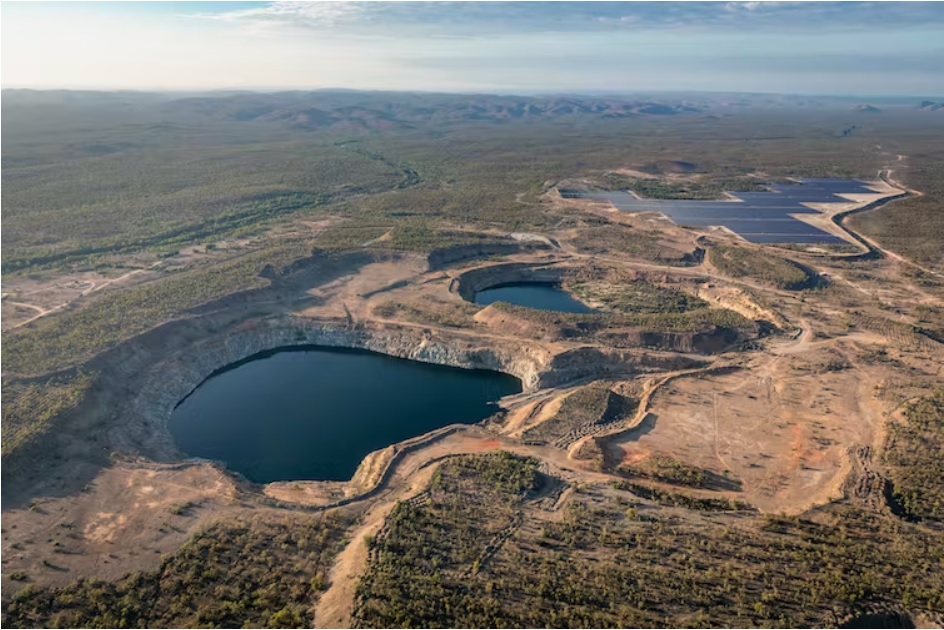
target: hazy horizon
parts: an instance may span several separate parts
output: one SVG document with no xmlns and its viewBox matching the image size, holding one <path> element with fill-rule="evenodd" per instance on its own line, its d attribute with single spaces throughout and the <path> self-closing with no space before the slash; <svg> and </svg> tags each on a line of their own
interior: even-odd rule
<svg viewBox="0 0 944 630">
<path fill-rule="evenodd" d="M 683 90 L 646 90 L 610 92 L 592 89 L 568 91 L 437 90 L 382 88 L 352 88 L 337 86 L 315 87 L 244 87 L 176 89 L 170 88 L 128 88 L 104 86 L 100 87 L 61 87 L 57 86 L 37 87 L 14 85 L 1 85 L 0 90 L 8 91 L 61 92 L 86 92 L 108 94 L 152 94 L 174 96 L 199 95 L 223 95 L 247 93 L 262 94 L 274 94 L 294 92 L 359 92 L 372 93 L 487 96 L 533 98 L 597 97 L 606 98 L 680 97 L 685 96 L 706 97 L 743 96 L 801 98 L 819 98 L 862 103 L 866 101 L 908 103 L 917 99 L 935 100 L 944 98 L 944 92 L 933 94 L 873 94 L 731 91 L 720 92 Z"/>
<path fill-rule="evenodd" d="M 944 82 L 944 5 L 929 3 L 784 3 L 780 2 L 640 3 L 439 3 L 279 2 L 52 2 L 2 3 L 2 87 L 7 88 L 189 92 L 339 89 L 531 95 L 567 94 L 712 93 L 747 93 L 808 96 L 913 97 L 937 93 Z"/>
</svg>

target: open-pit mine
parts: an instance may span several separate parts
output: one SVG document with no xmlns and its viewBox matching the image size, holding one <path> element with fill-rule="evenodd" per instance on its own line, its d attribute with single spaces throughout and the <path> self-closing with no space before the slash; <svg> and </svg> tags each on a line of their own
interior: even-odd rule
<svg viewBox="0 0 944 630">
<path fill-rule="evenodd" d="M 638 189 L 699 195 L 714 181 L 690 163 L 626 159 L 538 172 L 504 213 L 479 220 L 448 206 L 464 180 L 405 141 L 397 160 L 349 140 L 330 150 L 377 172 L 369 185 L 338 184 L 323 214 L 300 214 L 256 233 L 126 258 L 52 259 L 67 254 L 33 252 L 37 272 L 11 274 L 4 284 L 3 625 L 413 626 L 640 626 L 909 624 L 941 623 L 941 503 L 910 465 L 938 446 L 944 355 L 944 279 L 938 266 L 902 255 L 855 226 L 861 213 L 889 212 L 926 194 L 903 173 L 905 158 L 883 155 L 879 175 L 849 180 L 775 177 L 746 165 L 737 198 L 650 202 Z M 423 202 L 442 212 L 441 222 L 422 222 L 410 213 Z"/>
</svg>

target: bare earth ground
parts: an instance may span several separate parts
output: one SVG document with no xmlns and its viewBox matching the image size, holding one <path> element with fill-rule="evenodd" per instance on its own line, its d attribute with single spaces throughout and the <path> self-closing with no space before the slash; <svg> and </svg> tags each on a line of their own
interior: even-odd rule
<svg viewBox="0 0 944 630">
<path fill-rule="evenodd" d="M 206 464 L 177 467 L 138 467 L 128 463 L 104 469 L 87 488 L 64 498 L 36 500 L 30 508 L 3 512 L 3 553 L 4 573 L 19 570 L 32 577 L 42 576 L 45 584 L 62 585 L 80 576 L 94 576 L 103 579 L 116 579 L 140 567 L 152 567 L 158 565 L 162 554 L 172 553 L 197 531 L 205 527 L 212 521 L 225 518 L 242 509 L 232 480 L 222 472 Z"/>
<path fill-rule="evenodd" d="M 875 402 L 875 388 L 882 376 L 877 371 L 851 367 L 833 372 L 822 369 L 837 353 L 822 349 L 782 357 L 754 356 L 741 372 L 675 380 L 660 390 L 651 403 L 651 412 L 641 426 L 611 440 L 626 462 L 636 463 L 655 453 L 667 454 L 687 463 L 742 480 L 744 497 L 764 511 L 794 513 L 836 497 L 847 467 L 846 450 L 849 444 L 871 444 L 881 417 L 881 406 Z"/>
<path fill-rule="evenodd" d="M 191 265 L 225 259 L 245 250 L 255 243 L 279 239 L 287 235 L 315 235 L 338 223 L 339 219 L 330 218 L 318 221 L 301 221 L 290 228 L 276 228 L 253 238 L 236 239 L 217 241 L 210 246 L 204 245 L 185 247 L 173 255 L 156 259 L 154 255 L 142 255 L 123 260 L 121 266 L 106 273 L 89 271 L 63 274 L 59 272 L 40 272 L 4 281 L 2 301 L 2 326 L 4 331 L 15 329 L 39 318 L 69 307 L 83 298 L 104 290 L 119 288 L 157 278 L 161 274 L 184 269 Z"/>
<path fill-rule="evenodd" d="M 701 298 L 773 323 L 782 330 L 747 352 L 730 351 L 704 358 L 707 367 L 613 379 L 611 389 L 639 402 L 636 411 L 601 429 L 593 428 L 566 447 L 523 443 L 524 432 L 556 417 L 565 398 L 588 383 L 575 383 L 528 392 L 504 401 L 508 412 L 486 425 L 435 432 L 411 441 L 410 450 L 386 449 L 369 457 L 350 483 L 303 482 L 250 486 L 207 462 L 156 463 L 130 454 L 96 470 L 87 484 L 63 478 L 35 487 L 33 503 L 4 510 L 2 543 L 4 599 L 24 585 L 7 577 L 20 570 L 35 584 L 61 585 L 80 577 L 115 579 L 131 571 L 153 568 L 194 534 L 212 522 L 253 510 L 291 509 L 293 504 L 328 510 L 342 504 L 363 514 L 331 571 L 329 588 L 313 607 L 317 627 L 344 627 L 349 624 L 355 589 L 367 558 L 366 536 L 375 535 L 396 503 L 422 492 L 440 461 L 453 455 L 502 449 L 536 457 L 568 483 L 611 481 L 618 478 L 584 453 L 597 443 L 608 460 L 633 464 L 659 453 L 740 481 L 740 490 L 685 490 L 696 496 L 719 496 L 749 502 L 763 512 L 795 514 L 842 496 L 854 448 L 881 445 L 885 421 L 906 400 L 942 378 L 944 345 L 914 333 L 915 306 L 944 306 L 944 290 L 916 284 L 902 272 L 912 265 L 892 255 L 859 264 L 821 255 L 796 253 L 798 259 L 830 279 L 829 286 L 815 294 L 778 290 L 757 280 L 726 277 L 706 262 L 682 268 L 614 254 L 583 255 L 571 242 L 580 230 L 568 227 L 539 236 L 561 246 L 508 256 L 499 261 L 470 261 L 431 271 L 424 256 L 405 255 L 355 268 L 333 279 L 304 286 L 294 295 L 253 306 L 306 318 L 338 318 L 350 326 L 388 324 L 416 330 L 418 336 L 440 329 L 497 345 L 522 341 L 516 334 L 475 322 L 475 309 L 455 293 L 454 280 L 470 269 L 514 262 L 576 266 L 607 263 L 628 271 L 658 272 L 692 280 Z M 14 327 L 90 293 L 160 272 L 142 267 L 110 278 L 91 275 L 7 286 L 3 302 L 4 326 Z M 619 215 L 591 201 L 580 209 L 626 225 L 660 229 L 668 246 L 689 250 L 698 236 L 649 215 Z M 553 338 L 535 344 L 551 354 L 591 343 Z M 411 306 L 416 312 L 377 313 L 393 303 Z M 321 224 L 298 229 L 324 229 Z"/>
</svg>

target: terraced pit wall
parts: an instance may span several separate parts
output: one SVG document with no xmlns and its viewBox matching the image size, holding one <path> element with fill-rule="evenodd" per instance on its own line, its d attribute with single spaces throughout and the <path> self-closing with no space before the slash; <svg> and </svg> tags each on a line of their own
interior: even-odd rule
<svg viewBox="0 0 944 630">
<path fill-rule="evenodd" d="M 141 431 L 138 447 L 145 453 L 154 450 L 148 447 L 159 435 L 163 441 L 169 440 L 167 423 L 175 406 L 214 372 L 260 353 L 286 347 L 309 346 L 361 349 L 412 360 L 461 368 L 494 370 L 512 375 L 520 379 L 526 392 L 559 385 L 584 378 L 629 377 L 639 372 L 685 369 L 696 362 L 684 357 L 660 357 L 587 347 L 574 348 L 555 354 L 539 344 L 500 342 L 468 335 L 453 335 L 391 326 L 350 328 L 340 323 L 289 316 L 273 316 L 244 323 L 228 331 L 193 344 L 156 362 L 133 378 L 130 373 L 126 377 L 140 384 L 122 420 L 130 427 L 140 427 Z"/>
<path fill-rule="evenodd" d="M 474 302 L 475 294 L 480 291 L 502 284 L 521 282 L 550 283 L 556 284 L 561 282 L 570 270 L 566 268 L 528 263 L 511 263 L 507 264 L 493 265 L 471 270 L 462 274 L 454 280 L 450 289 L 467 301 Z"/>
</svg>

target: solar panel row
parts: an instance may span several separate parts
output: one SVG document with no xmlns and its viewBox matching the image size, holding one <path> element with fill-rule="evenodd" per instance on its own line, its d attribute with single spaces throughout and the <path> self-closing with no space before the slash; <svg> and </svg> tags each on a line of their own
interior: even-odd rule
<svg viewBox="0 0 944 630">
<path fill-rule="evenodd" d="M 609 191 L 590 193 L 575 191 L 560 191 L 563 196 L 573 198 L 589 198 L 609 201 L 617 209 L 629 212 L 660 212 L 678 224 L 696 226 L 724 226 L 749 241 L 757 243 L 843 243 L 842 239 L 791 216 L 795 214 L 815 214 L 819 212 L 802 204 L 809 203 L 832 203 L 848 201 L 837 195 L 873 193 L 866 183 L 854 180 L 828 179 L 806 179 L 796 184 L 782 185 L 771 185 L 769 191 L 734 193 L 735 200 L 671 200 L 641 199 L 626 191 Z"/>
</svg>

